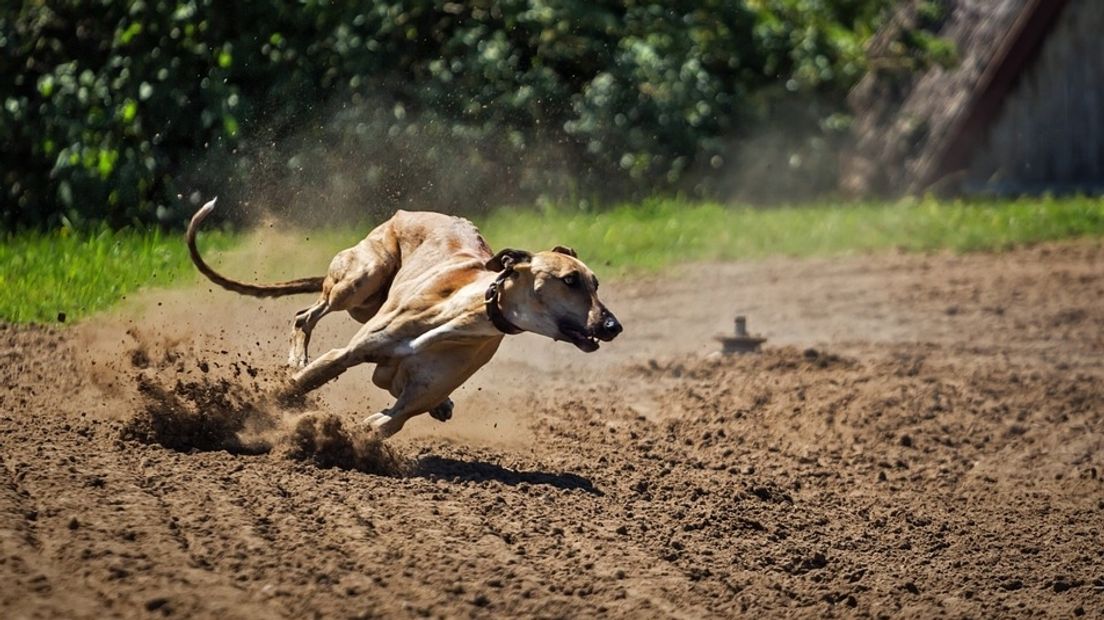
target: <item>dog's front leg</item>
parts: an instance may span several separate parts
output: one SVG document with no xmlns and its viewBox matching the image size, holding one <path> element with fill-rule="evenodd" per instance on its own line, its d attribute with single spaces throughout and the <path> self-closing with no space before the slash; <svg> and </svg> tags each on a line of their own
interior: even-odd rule
<svg viewBox="0 0 1104 620">
<path fill-rule="evenodd" d="M 350 367 L 360 362 L 363 358 L 356 355 L 352 347 L 343 347 L 345 348 L 334 349 L 316 359 L 292 377 L 291 384 L 287 391 L 287 396 L 300 395 L 314 390 L 345 372 Z"/>
<path fill-rule="evenodd" d="M 375 358 L 376 349 L 385 338 L 380 334 L 375 334 L 379 337 L 363 340 L 356 340 L 346 347 L 334 349 L 319 357 L 293 376 L 291 381 L 292 385 L 289 391 L 292 394 L 304 394 L 318 388 L 342 374 L 350 367 Z"/>
<path fill-rule="evenodd" d="M 384 438 L 390 437 L 399 431 L 405 423 L 406 419 L 397 420 L 394 415 L 394 408 L 381 411 L 371 415 L 365 418 L 361 423 L 371 426 L 374 431 Z"/>
</svg>

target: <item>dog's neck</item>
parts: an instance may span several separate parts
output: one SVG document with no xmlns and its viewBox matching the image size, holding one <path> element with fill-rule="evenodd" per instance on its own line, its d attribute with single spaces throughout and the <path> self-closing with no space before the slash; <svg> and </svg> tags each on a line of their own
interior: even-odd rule
<svg viewBox="0 0 1104 620">
<path fill-rule="evenodd" d="M 510 335 L 521 334 L 524 330 L 516 325 L 507 318 L 500 305 L 500 300 L 504 291 L 506 282 L 514 273 L 512 269 L 506 269 L 495 278 L 485 291 L 484 304 L 486 314 L 496 329 L 505 334 Z"/>
</svg>

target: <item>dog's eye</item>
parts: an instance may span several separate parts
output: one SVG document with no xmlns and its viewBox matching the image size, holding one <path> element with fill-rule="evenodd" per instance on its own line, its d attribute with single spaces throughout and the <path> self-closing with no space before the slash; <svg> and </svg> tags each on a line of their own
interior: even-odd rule
<svg viewBox="0 0 1104 620">
<path fill-rule="evenodd" d="M 577 274 L 569 274 L 562 278 L 563 283 L 570 287 L 574 287 L 578 284 L 579 280 Z"/>
</svg>

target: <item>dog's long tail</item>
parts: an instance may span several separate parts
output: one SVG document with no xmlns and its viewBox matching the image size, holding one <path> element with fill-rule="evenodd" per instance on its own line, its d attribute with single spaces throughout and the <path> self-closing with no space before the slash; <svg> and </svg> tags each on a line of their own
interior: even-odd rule
<svg viewBox="0 0 1104 620">
<path fill-rule="evenodd" d="M 189 224 L 186 235 L 187 244 L 192 261 L 200 272 L 214 283 L 228 290 L 245 295 L 259 297 L 274 297 L 305 293 L 320 292 L 323 287 L 324 277 L 303 278 L 289 281 L 269 284 L 254 284 L 237 281 L 219 274 L 204 261 L 197 248 L 195 239 L 198 228 L 205 218 L 214 210 L 216 199 L 212 199 L 196 212 Z"/>
</svg>

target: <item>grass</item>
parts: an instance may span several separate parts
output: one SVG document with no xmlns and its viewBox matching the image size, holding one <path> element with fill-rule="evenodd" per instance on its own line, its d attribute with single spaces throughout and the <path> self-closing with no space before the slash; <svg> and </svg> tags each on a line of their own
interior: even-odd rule
<svg viewBox="0 0 1104 620">
<path fill-rule="evenodd" d="M 0 320 L 15 322 L 55 322 L 64 314 L 66 320 L 88 315 L 116 303 L 140 287 L 168 285 L 183 277 L 191 283 L 193 270 L 181 235 L 163 233 L 157 230 L 145 231 L 125 230 L 116 232 L 105 229 L 95 233 L 76 233 L 68 229 L 47 233 L 28 233 L 0 237 Z M 232 235 L 213 233 L 207 237 L 207 247 L 227 247 L 235 240 Z"/>
<path fill-rule="evenodd" d="M 604 275 L 656 270 L 675 263 L 708 260 L 756 259 L 776 255 L 802 256 L 862 253 L 894 248 L 913 251 L 949 249 L 955 251 L 993 250 L 1057 239 L 1104 236 L 1104 200 L 1087 198 L 1043 199 L 984 202 L 943 202 L 925 199 L 893 203 L 825 204 L 759 209 L 657 199 L 595 212 L 564 208 L 501 210 L 476 220 L 494 248 L 546 249 L 558 244 L 573 246 L 585 261 Z M 181 235 L 134 231 L 75 234 L 63 232 L 22 234 L 0 238 L 0 320 L 19 322 L 54 322 L 62 311 L 72 320 L 108 307 L 140 287 L 196 281 Z M 219 266 L 218 250 L 237 247 L 239 268 L 228 267 L 226 272 L 244 278 L 294 277 L 320 274 L 336 250 L 350 245 L 367 233 L 368 225 L 309 232 L 260 247 L 260 238 L 214 231 L 201 235 L 201 249 Z M 240 263 L 264 267 L 241 272 Z"/>
<path fill-rule="evenodd" d="M 799 206 L 762 209 L 656 200 L 595 213 L 585 213 L 561 209 L 500 211 L 485 220 L 481 227 L 493 247 L 541 249 L 560 244 L 574 247 L 584 261 L 619 273 L 658 269 L 670 264 L 691 261 L 756 259 L 774 255 L 801 256 L 861 253 L 893 248 L 914 251 L 949 249 L 955 251 L 993 250 L 1056 239 L 1104 235 L 1104 200 L 1083 198 L 1067 199 L 976 202 L 903 201 L 890 204 L 883 203 Z"/>
</svg>

